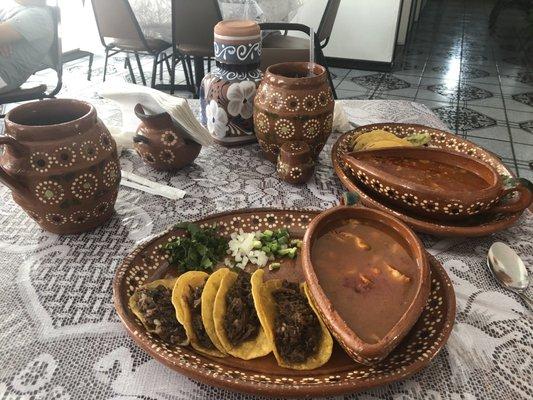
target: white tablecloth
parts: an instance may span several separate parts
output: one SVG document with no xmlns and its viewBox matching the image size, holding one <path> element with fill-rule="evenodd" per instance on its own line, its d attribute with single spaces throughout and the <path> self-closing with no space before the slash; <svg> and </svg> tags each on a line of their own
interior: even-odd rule
<svg viewBox="0 0 533 400">
<path fill-rule="evenodd" d="M 277 179 L 273 165 L 263 159 L 257 145 L 227 149 L 219 146 L 204 148 L 194 164 L 174 174 L 154 171 L 131 153 L 121 158 L 122 169 L 186 190 L 188 195 L 180 201 L 172 201 L 127 188 L 120 189 L 114 218 L 106 225 L 83 235 L 61 237 L 44 232 L 14 203 L 8 190 L 0 186 L 0 399 L 108 399 L 119 400 L 218 399 L 247 400 L 252 397 L 199 384 L 164 367 L 138 348 L 125 332 L 113 308 L 111 283 L 117 267 L 138 241 L 180 220 L 193 220 L 212 213 L 247 207 L 297 207 L 323 209 L 336 205 L 343 190 L 331 166 L 330 149 L 339 134 L 333 134 L 320 157 L 315 176 L 304 186 L 292 186 Z M 464 400 L 481 399 L 531 399 L 533 395 L 533 320 L 517 297 L 499 287 L 485 267 L 485 254 L 494 240 L 506 241 L 520 253 L 527 265 L 533 262 L 533 218 L 528 211 L 517 225 L 507 230 L 486 238 L 450 239 L 422 236 L 425 246 L 442 263 L 452 279 L 457 296 L 457 315 L 455 327 L 446 347 L 426 369 L 407 380 L 345 398 L 372 400 L 445 399 Z M 369 122 L 397 121 L 418 123 L 443 128 L 443 124 L 425 106 L 404 101 L 345 101 L 352 114 Z M 87 99 L 97 105 L 99 114 L 109 122 L 120 123 L 120 118 L 114 105 L 88 93 Z M 191 102 L 197 112 L 199 103 Z"/>
</svg>

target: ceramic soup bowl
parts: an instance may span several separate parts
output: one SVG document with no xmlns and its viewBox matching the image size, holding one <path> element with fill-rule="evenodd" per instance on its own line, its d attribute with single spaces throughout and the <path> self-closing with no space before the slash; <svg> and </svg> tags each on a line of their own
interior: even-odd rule
<svg viewBox="0 0 533 400">
<path fill-rule="evenodd" d="M 357 362 L 368 365 L 372 365 L 384 359 L 401 341 L 417 321 L 426 304 L 430 289 L 430 270 L 423 245 L 414 233 L 400 221 L 384 212 L 354 206 L 338 206 L 319 214 L 310 224 L 304 237 L 302 251 L 302 261 L 304 273 L 314 304 L 331 332 L 349 355 Z"/>
<path fill-rule="evenodd" d="M 460 220 L 482 213 L 513 213 L 524 210 L 531 204 L 531 191 L 522 185 L 506 189 L 500 176 L 492 166 L 475 158 L 447 150 L 421 147 L 419 148 L 389 148 L 348 153 L 342 156 L 343 161 L 351 170 L 362 185 L 385 201 L 420 216 L 443 220 Z M 514 193 L 518 195 L 511 202 L 499 204 L 501 199 Z"/>
</svg>

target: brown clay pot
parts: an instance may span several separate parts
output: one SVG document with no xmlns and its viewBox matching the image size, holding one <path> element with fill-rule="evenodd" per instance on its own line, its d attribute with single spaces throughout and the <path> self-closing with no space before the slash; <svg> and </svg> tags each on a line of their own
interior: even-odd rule
<svg viewBox="0 0 533 400">
<path fill-rule="evenodd" d="M 393 148 L 353 152 L 342 156 L 343 160 L 362 185 L 381 198 L 388 202 L 420 216 L 443 220 L 461 220 L 479 214 L 486 213 L 495 214 L 499 213 L 506 214 L 519 212 L 525 210 L 531 203 L 532 196 L 530 190 L 522 184 L 512 188 L 505 189 L 501 177 L 495 169 L 487 163 L 472 157 L 449 150 L 421 147 L 423 148 Z M 456 178 L 463 181 L 466 174 L 474 174 L 486 182 L 487 187 L 480 189 L 475 188 L 447 190 L 429 186 L 429 183 L 438 185 L 439 179 L 434 174 L 430 176 L 431 181 L 426 185 L 411 181 L 400 172 L 393 174 L 383 170 L 383 162 L 378 167 L 370 161 L 376 157 L 380 157 L 385 160 L 398 157 L 431 163 L 432 161 L 457 167 L 464 172 Z M 498 204 L 502 198 L 516 192 L 519 196 L 509 204 Z"/>
<path fill-rule="evenodd" d="M 299 184 L 307 182 L 313 174 L 315 163 L 313 159 L 309 145 L 305 142 L 299 141 L 301 142 L 286 142 L 282 144 L 278 158 L 277 167 L 278 176 L 285 181 L 292 184 Z"/>
<path fill-rule="evenodd" d="M 326 69 L 320 65 L 302 62 L 289 62 L 269 66 L 259 87 L 254 102 L 254 128 L 265 157 L 272 162 L 276 162 L 282 144 L 289 141 L 305 141 L 310 147 L 313 159 L 317 158 L 332 131 L 332 127 L 334 104 L 333 96 L 328 83 Z"/>
<path fill-rule="evenodd" d="M 325 211 L 315 217 L 307 229 L 303 240 L 302 251 L 302 262 L 305 278 L 311 294 L 312 299 L 324 322 L 348 355 L 358 362 L 367 365 L 372 365 L 384 359 L 402 340 L 417 321 L 425 306 L 429 295 L 431 283 L 430 271 L 426 253 L 420 240 L 404 223 L 384 212 L 361 207 L 345 206 L 338 206 Z M 355 219 L 370 221 L 381 230 L 390 234 L 397 238 L 399 244 L 406 250 L 417 266 L 416 274 L 411 277 L 416 289 L 416 294 L 399 320 L 385 336 L 375 343 L 368 343 L 361 339 L 345 321 L 344 316 L 339 314 L 323 289 L 314 268 L 312 256 L 312 248 L 317 240 L 332 222 L 346 220 Z M 335 266 L 331 266 L 331 275 L 336 273 Z M 357 303 L 352 305 L 357 308 Z"/>
<path fill-rule="evenodd" d="M 177 170 L 193 162 L 199 154 L 202 146 L 196 142 L 185 139 L 179 127 L 174 124 L 171 117 L 168 113 L 155 114 L 151 115 L 147 113 L 141 104 L 137 104 L 134 110 L 137 117 L 142 121 L 138 128 L 136 136 L 134 136 L 134 147 L 137 152 L 144 161 L 155 169 L 160 170 Z"/>
<path fill-rule="evenodd" d="M 66 99 L 55 99 L 27 103 L 17 107 L 7 114 L 5 120 L 6 136 L 0 138 L 0 144 L 5 146 L 5 151 L 0 157 L 0 180 L 11 189 L 14 201 L 19 205 L 44 229 L 54 233 L 63 234 L 79 233 L 99 226 L 111 217 L 117 196 L 121 175 L 115 141 L 103 123 L 98 119 L 95 107 L 82 101 Z"/>
</svg>

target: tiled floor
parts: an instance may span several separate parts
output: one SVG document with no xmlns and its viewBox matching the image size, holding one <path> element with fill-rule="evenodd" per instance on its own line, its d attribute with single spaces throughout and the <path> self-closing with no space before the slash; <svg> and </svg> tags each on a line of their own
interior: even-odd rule
<svg viewBox="0 0 533 400">
<path fill-rule="evenodd" d="M 339 97 L 355 99 L 395 99 L 416 101 L 427 105 L 447 123 L 451 131 L 477 143 L 500 156 L 513 172 L 533 181 L 533 171 L 528 167 L 533 158 L 533 48 L 529 54 L 529 60 L 519 49 L 523 41 L 517 33 L 522 17 L 519 12 L 507 11 L 502 13 L 494 35 L 490 35 L 488 29 L 488 16 L 495 0 L 429 0 L 412 34 L 405 55 L 399 56 L 392 73 L 332 68 Z M 92 83 L 85 80 L 87 60 L 80 60 L 65 65 L 63 89 L 59 96 L 71 96 L 81 92 L 95 93 L 94 85 L 100 84 L 103 73 L 103 58 L 98 53 L 95 58 Z M 117 57 L 109 63 L 108 77 L 118 76 L 122 79 L 131 80 L 123 66 L 123 58 Z M 41 73 L 32 78 L 40 83 L 49 77 L 47 73 Z M 151 71 L 150 59 L 142 59 L 146 75 Z M 183 83 L 184 77 L 180 65 L 176 82 Z M 178 95 L 191 96 L 187 92 Z M 163 81 L 168 82 L 168 73 Z"/>
<path fill-rule="evenodd" d="M 533 173 L 529 166 L 533 158 L 533 60 L 519 50 L 522 41 L 517 29 L 521 22 L 521 13 L 514 11 L 502 12 L 494 36 L 488 33 L 488 16 L 495 2 L 484 0 L 429 0 L 410 38 L 405 55 L 399 58 L 392 73 L 381 73 L 357 70 L 333 69 L 339 97 L 357 99 L 399 99 L 416 101 L 427 105 L 444 120 L 452 131 L 477 143 L 499 155 L 512 170 L 521 176 L 533 180 Z"/>
</svg>

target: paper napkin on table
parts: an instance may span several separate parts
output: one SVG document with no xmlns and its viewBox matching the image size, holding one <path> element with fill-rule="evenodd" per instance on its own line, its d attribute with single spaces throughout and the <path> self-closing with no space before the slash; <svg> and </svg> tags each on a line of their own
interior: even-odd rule
<svg viewBox="0 0 533 400">
<path fill-rule="evenodd" d="M 120 150 L 133 147 L 133 137 L 141 121 L 135 116 L 134 109 L 135 105 L 139 103 L 143 105 L 145 109 L 155 114 L 166 112 L 171 116 L 174 123 L 182 128 L 187 134 L 188 138 L 204 146 L 213 144 L 212 137 L 196 118 L 189 105 L 186 99 L 172 96 L 163 92 L 147 87 L 122 82 L 103 84 L 98 92 L 99 95 L 107 99 L 113 100 L 119 104 L 122 115 L 122 127 L 110 127 L 110 131 L 115 139 Z"/>
<path fill-rule="evenodd" d="M 335 103 L 333 121 L 333 132 L 346 132 L 354 128 L 350 123 L 345 111 L 340 101 L 336 100 Z"/>
</svg>

